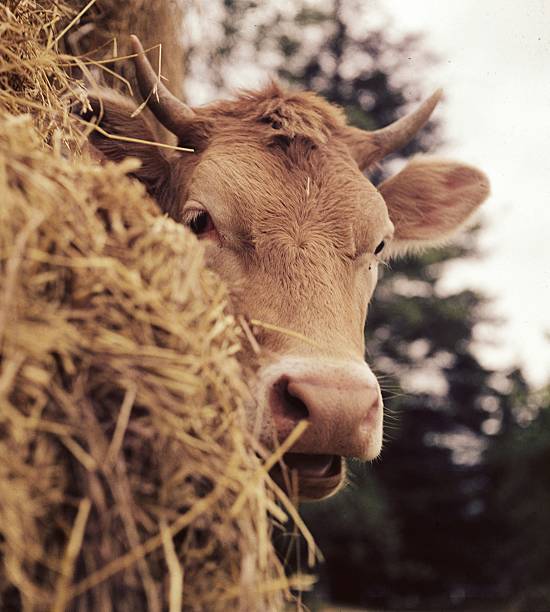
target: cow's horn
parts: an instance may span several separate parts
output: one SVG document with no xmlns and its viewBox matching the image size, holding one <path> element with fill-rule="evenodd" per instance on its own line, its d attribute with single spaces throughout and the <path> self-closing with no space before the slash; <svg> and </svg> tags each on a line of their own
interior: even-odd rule
<svg viewBox="0 0 550 612">
<path fill-rule="evenodd" d="M 443 93 L 442 89 L 438 89 L 414 111 L 410 113 L 384 128 L 370 132 L 350 127 L 347 137 L 351 151 L 360 168 L 364 169 L 373 163 L 381 159 L 390 153 L 406 145 L 427 122 L 440 99 Z"/>
<path fill-rule="evenodd" d="M 131 43 L 135 54 L 134 61 L 139 89 L 148 106 L 163 126 L 176 135 L 180 134 L 185 124 L 195 116 L 192 109 L 173 95 L 161 81 L 159 77 L 152 67 L 137 36 L 131 34 Z"/>
</svg>

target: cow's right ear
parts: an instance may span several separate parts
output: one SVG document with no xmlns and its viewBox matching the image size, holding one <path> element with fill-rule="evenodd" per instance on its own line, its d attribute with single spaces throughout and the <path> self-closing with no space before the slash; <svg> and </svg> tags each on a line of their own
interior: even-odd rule
<svg viewBox="0 0 550 612">
<path fill-rule="evenodd" d="M 153 124 L 143 112 L 135 113 L 136 107 L 133 101 L 111 90 L 99 90 L 89 94 L 90 108 L 78 114 L 85 120 L 97 124 L 99 128 L 94 130 L 90 135 L 90 142 L 103 158 L 118 162 L 127 157 L 135 157 L 141 161 L 141 166 L 132 174 L 144 184 L 148 192 L 154 197 L 160 193 L 169 177 L 170 166 L 168 159 L 158 146 L 137 141 L 145 141 L 153 143 L 157 141 Z"/>
</svg>

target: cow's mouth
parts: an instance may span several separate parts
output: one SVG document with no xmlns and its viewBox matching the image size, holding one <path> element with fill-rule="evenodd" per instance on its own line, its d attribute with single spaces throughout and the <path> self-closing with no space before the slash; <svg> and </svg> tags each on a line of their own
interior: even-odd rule
<svg viewBox="0 0 550 612">
<path fill-rule="evenodd" d="M 276 482 L 292 495 L 297 494 L 301 500 L 317 500 L 327 497 L 336 492 L 344 480 L 345 470 L 345 464 L 342 457 L 334 455 L 294 453 L 286 453 L 283 457 L 283 461 L 272 470 L 272 475 Z M 298 491 L 293 490 L 297 486 Z"/>
</svg>

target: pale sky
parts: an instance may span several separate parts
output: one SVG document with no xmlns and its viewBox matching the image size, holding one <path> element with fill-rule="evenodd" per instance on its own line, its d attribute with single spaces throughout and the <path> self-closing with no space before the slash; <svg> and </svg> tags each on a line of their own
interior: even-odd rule
<svg viewBox="0 0 550 612">
<path fill-rule="evenodd" d="M 478 342 L 477 355 L 486 366 L 498 368 L 520 363 L 532 383 L 537 386 L 550 381 L 550 122 L 550 0 L 364 0 L 358 3 L 353 23 L 360 28 L 384 24 L 390 36 L 398 37 L 407 32 L 425 32 L 425 48 L 440 56 L 440 63 L 427 69 L 422 58 L 413 56 L 407 61 L 411 73 L 418 75 L 427 95 L 442 85 L 446 97 L 436 112 L 442 120 L 446 145 L 436 153 L 477 165 L 487 173 L 492 183 L 492 195 L 483 207 L 481 217 L 484 228 L 478 237 L 483 259 L 459 261 L 449 266 L 440 284 L 440 291 L 447 292 L 469 287 L 481 289 L 494 299 L 488 314 L 503 318 L 500 326 L 479 326 L 476 331 Z M 219 20 L 214 3 L 192 19 L 186 37 L 198 45 L 206 38 L 219 35 Z M 253 55 L 239 58 L 230 76 L 231 87 L 253 87 L 265 82 L 266 72 L 255 65 Z M 189 100 L 195 104 L 205 102 L 215 96 L 215 90 L 206 86 L 199 68 L 196 81 L 188 78 Z M 278 0 L 277 9 L 296 10 L 292 0 Z M 254 25 L 252 21 L 248 26 L 254 39 Z M 261 9 L 269 10 L 271 3 L 265 3 Z"/>
<path fill-rule="evenodd" d="M 380 0 L 379 5 L 400 32 L 425 31 L 427 45 L 440 56 L 440 63 L 427 71 L 418 67 L 428 87 L 444 86 L 446 100 L 439 111 L 448 142 L 440 153 L 481 166 L 489 176 L 492 184 L 492 195 L 481 212 L 484 227 L 479 239 L 484 259 L 458 262 L 449 267 L 441 284 L 442 290 L 448 291 L 467 286 L 481 289 L 495 298 L 490 312 L 506 319 L 502 327 L 479 328 L 479 356 L 486 365 L 504 366 L 515 361 L 523 364 L 531 382 L 538 386 L 550 380 L 550 337 L 545 339 L 545 332 L 550 333 L 550 2 L 543 0 L 463 0 L 459 2 L 438 0 Z M 415 56 L 409 61 L 414 72 Z"/>
</svg>

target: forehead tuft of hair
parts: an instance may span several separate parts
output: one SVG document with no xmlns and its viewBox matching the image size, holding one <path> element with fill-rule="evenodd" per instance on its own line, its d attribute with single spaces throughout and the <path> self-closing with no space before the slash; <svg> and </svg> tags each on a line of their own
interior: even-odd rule
<svg viewBox="0 0 550 612">
<path fill-rule="evenodd" d="M 241 126 L 247 125 L 256 129 L 259 124 L 269 125 L 273 132 L 273 138 L 285 137 L 292 140 L 299 136 L 317 144 L 325 144 L 333 132 L 346 124 L 344 111 L 311 92 L 299 92 L 285 91 L 276 83 L 272 81 L 263 89 L 255 91 L 241 91 L 236 99 L 215 102 L 196 110 L 199 116 L 219 128 L 223 128 L 224 124 L 237 120 Z"/>
</svg>

